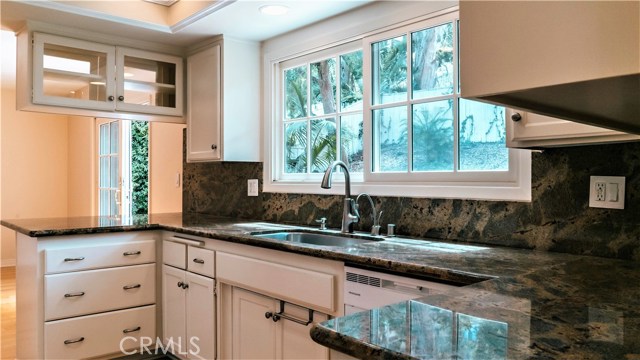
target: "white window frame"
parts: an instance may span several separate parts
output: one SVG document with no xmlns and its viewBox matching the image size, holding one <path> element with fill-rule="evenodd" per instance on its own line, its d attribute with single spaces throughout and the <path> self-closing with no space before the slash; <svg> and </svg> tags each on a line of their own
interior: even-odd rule
<svg viewBox="0 0 640 360">
<path fill-rule="evenodd" d="M 265 78 L 264 89 L 265 112 L 264 143 L 265 147 L 264 160 L 264 177 L 263 188 L 264 192 L 323 194 L 345 194 L 341 176 L 334 176 L 334 186 L 328 190 L 320 188 L 320 180 L 323 174 L 307 174 L 296 179 L 292 177 L 285 178 L 281 177 L 283 154 L 282 138 L 283 134 L 282 111 L 284 102 L 281 79 L 282 69 L 281 65 L 286 62 L 288 68 L 292 68 L 296 58 L 302 63 L 326 58 L 327 54 L 342 53 L 339 46 L 352 46 L 354 41 L 358 41 L 363 52 L 363 78 L 364 90 L 363 97 L 364 153 L 365 173 L 351 175 L 352 194 L 364 192 L 378 196 L 391 196 L 466 199 L 486 200 L 531 201 L 531 152 L 527 150 L 509 149 L 509 171 L 500 172 L 492 171 L 459 171 L 442 173 L 434 172 L 412 173 L 371 173 L 372 134 L 371 123 L 371 43 L 430 27 L 458 17 L 458 7 L 453 7 L 393 26 L 371 32 L 323 46 L 275 56 L 266 55 L 264 59 Z M 458 105 L 456 100 L 454 105 L 456 112 Z"/>
</svg>

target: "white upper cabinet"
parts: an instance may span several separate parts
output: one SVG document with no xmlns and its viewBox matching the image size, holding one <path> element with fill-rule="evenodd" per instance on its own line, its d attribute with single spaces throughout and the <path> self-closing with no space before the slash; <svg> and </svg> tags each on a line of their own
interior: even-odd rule
<svg viewBox="0 0 640 360">
<path fill-rule="evenodd" d="M 154 120 L 174 122 L 183 122 L 184 107 L 183 58 L 179 56 L 169 55 L 110 44 L 35 31 L 25 31 L 19 34 L 18 53 L 18 62 L 26 66 L 18 66 L 17 77 L 18 109 L 22 110 L 108 118 L 123 118 L 133 120 Z"/>
<path fill-rule="evenodd" d="M 636 141 L 640 139 L 640 135 L 633 135 L 612 130 L 578 123 L 559 119 L 518 110 L 507 109 L 506 114 L 506 146 L 512 148 L 531 148 L 552 147 L 589 144 L 598 144 L 610 142 Z"/>
<path fill-rule="evenodd" d="M 545 115 L 628 132 L 640 134 L 640 36 L 640 1 L 460 1 L 460 59 L 461 97 L 479 99 Z"/>
<path fill-rule="evenodd" d="M 260 131 L 260 47 L 258 43 L 225 38 L 217 40 L 197 49 L 187 59 L 187 162 L 210 161 L 260 161 L 260 146 L 261 142 Z"/>
</svg>

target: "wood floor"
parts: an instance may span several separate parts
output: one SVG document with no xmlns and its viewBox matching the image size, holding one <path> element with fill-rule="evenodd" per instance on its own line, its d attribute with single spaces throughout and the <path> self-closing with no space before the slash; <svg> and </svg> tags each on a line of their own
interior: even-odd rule
<svg viewBox="0 0 640 360">
<path fill-rule="evenodd" d="M 16 349 L 16 331 L 15 292 L 16 284 L 15 277 L 16 279 L 15 267 L 0 267 L 0 349 L 0 359 L 15 359 Z"/>
</svg>

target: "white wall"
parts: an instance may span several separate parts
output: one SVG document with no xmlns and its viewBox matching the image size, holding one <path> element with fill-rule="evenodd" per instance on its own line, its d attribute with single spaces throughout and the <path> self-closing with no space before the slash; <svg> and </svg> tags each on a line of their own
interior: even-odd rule
<svg viewBox="0 0 640 360">
<path fill-rule="evenodd" d="M 182 212 L 182 175 L 183 153 L 183 133 L 184 125 L 167 123 L 151 123 L 150 130 L 150 139 L 149 152 L 150 156 L 149 177 L 149 189 L 150 193 L 149 206 L 149 211 L 153 213 Z M 178 185 L 176 183 L 176 176 L 180 177 Z"/>
<path fill-rule="evenodd" d="M 96 196 L 96 188 L 97 184 L 96 179 L 97 172 L 95 167 L 96 159 L 96 151 L 95 120 L 91 118 L 74 116 L 69 118 L 68 123 L 68 180 L 67 184 L 68 202 L 67 216 L 91 216 L 96 215 L 97 211 Z"/>
</svg>

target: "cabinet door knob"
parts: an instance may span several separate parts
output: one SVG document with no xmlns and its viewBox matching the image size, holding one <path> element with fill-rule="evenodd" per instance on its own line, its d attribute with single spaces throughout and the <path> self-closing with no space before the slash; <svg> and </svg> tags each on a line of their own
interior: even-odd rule
<svg viewBox="0 0 640 360">
<path fill-rule="evenodd" d="M 212 144 L 211 147 L 212 150 L 216 150 L 218 148 L 216 144 Z"/>
<path fill-rule="evenodd" d="M 523 119 L 522 118 L 522 117 L 520 113 L 515 113 L 511 115 L 511 117 L 512 121 L 517 122 Z"/>
<path fill-rule="evenodd" d="M 181 289 L 186 289 L 190 286 L 188 284 L 181 281 L 180 280 L 177 284 L 177 286 L 183 288 Z"/>
<path fill-rule="evenodd" d="M 121 95 L 119 96 L 118 97 L 119 102 L 120 101 L 124 101 L 124 97 L 125 96 Z"/>
<path fill-rule="evenodd" d="M 109 95 L 111 96 L 108 96 L 108 101 L 114 101 L 114 99 L 115 99 L 113 95 Z"/>
</svg>

